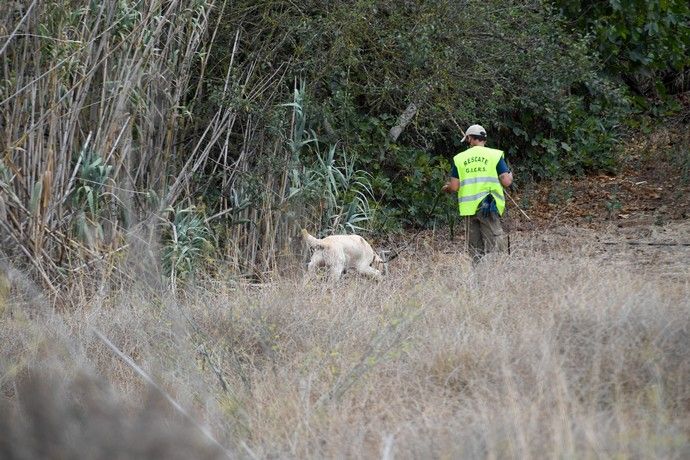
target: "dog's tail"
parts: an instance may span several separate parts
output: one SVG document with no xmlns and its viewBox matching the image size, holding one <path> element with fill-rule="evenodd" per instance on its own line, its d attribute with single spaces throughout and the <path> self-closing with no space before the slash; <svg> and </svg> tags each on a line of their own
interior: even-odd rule
<svg viewBox="0 0 690 460">
<path fill-rule="evenodd" d="M 301 232 L 303 238 L 309 247 L 323 247 L 322 241 L 312 236 L 306 229 L 302 229 Z"/>
</svg>

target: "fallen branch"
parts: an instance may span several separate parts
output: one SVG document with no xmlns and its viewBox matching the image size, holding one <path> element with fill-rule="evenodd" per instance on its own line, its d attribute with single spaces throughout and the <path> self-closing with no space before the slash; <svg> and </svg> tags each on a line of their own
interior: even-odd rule
<svg viewBox="0 0 690 460">
<path fill-rule="evenodd" d="M 389 134 L 391 140 L 395 142 L 406 127 L 412 120 L 416 114 L 418 110 L 417 104 L 412 101 L 407 107 L 398 119 L 397 125 L 390 129 Z"/>
</svg>

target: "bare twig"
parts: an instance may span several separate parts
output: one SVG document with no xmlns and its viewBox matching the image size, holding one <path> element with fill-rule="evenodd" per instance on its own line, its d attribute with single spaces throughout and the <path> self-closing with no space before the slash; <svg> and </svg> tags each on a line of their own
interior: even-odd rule
<svg viewBox="0 0 690 460">
<path fill-rule="evenodd" d="M 17 33 L 21 26 L 26 21 L 37 2 L 37 0 L 33 0 L 26 12 L 22 18 L 17 24 L 15 28 L 6 41 L 2 48 L 0 48 L 0 56 L 2 56 L 13 38 L 18 35 Z"/>
<path fill-rule="evenodd" d="M 531 219 L 526 213 L 526 212 L 521 209 L 521 208 L 508 192 L 507 190 L 504 190 L 505 195 L 508 196 L 511 201 L 515 206 L 527 219 L 531 221 Z"/>
</svg>

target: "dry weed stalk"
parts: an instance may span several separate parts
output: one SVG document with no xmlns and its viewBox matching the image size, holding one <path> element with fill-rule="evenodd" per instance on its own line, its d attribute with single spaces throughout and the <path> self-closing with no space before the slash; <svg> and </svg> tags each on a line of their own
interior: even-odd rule
<svg viewBox="0 0 690 460">
<path fill-rule="evenodd" d="M 472 270 L 455 265 L 458 253 L 430 253 L 420 261 L 407 253 L 398 258 L 395 272 L 380 284 L 352 277 L 335 289 L 296 290 L 290 278 L 259 288 L 210 280 L 178 297 L 160 296 L 147 290 L 120 292 L 96 305 L 88 295 L 71 311 L 21 320 L 21 309 L 11 304 L 2 315 L 2 340 L 13 344 L 0 351 L 1 362 L 41 368 L 41 343 L 63 341 L 70 344 L 70 359 L 87 360 L 131 402 L 142 399 L 141 380 L 95 341 L 88 328 L 98 328 L 148 373 L 158 376 L 162 386 L 209 427 L 219 441 L 231 450 L 259 457 L 376 457 L 379 453 L 402 458 L 435 457 L 566 457 L 570 456 L 683 457 L 687 453 L 690 392 L 688 350 L 688 281 L 639 267 L 633 253 L 612 260 L 566 235 L 546 235 L 558 250 L 540 241 L 541 254 L 523 239 L 509 259 L 487 258 Z M 12 382 L 16 374 L 5 372 L 3 382 Z"/>
</svg>

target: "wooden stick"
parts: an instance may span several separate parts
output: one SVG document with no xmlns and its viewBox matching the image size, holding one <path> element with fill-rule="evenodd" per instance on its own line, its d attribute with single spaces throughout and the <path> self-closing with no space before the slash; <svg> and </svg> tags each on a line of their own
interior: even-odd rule
<svg viewBox="0 0 690 460">
<path fill-rule="evenodd" d="M 507 191 L 508 190 L 504 190 L 504 193 L 508 196 L 511 201 L 516 207 L 527 219 L 531 221 L 531 219 L 520 207 L 515 201 L 512 197 Z"/>
</svg>

